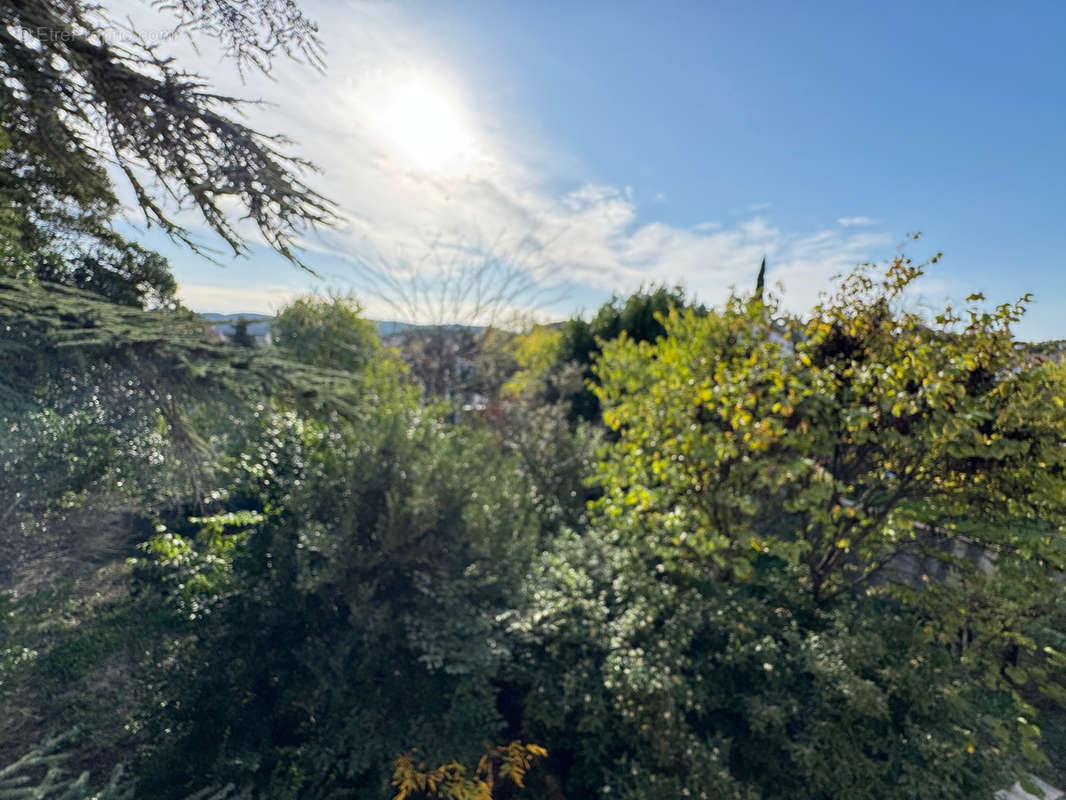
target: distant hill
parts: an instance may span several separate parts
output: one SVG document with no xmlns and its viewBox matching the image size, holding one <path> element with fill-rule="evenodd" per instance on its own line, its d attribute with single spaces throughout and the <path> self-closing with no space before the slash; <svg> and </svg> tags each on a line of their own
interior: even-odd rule
<svg viewBox="0 0 1066 800">
<path fill-rule="evenodd" d="M 1050 340 L 1036 343 L 1027 343 L 1023 346 L 1028 353 L 1045 358 L 1060 361 L 1066 356 L 1066 340 Z"/>
<path fill-rule="evenodd" d="M 271 315 L 252 313 L 234 313 L 230 314 L 212 313 L 203 313 L 199 315 L 212 323 L 228 323 L 232 324 L 242 318 L 249 322 L 274 319 Z"/>
<path fill-rule="evenodd" d="M 416 327 L 408 323 L 393 321 L 380 321 L 370 320 L 376 325 L 376 329 L 379 337 L 384 338 L 398 334 Z"/>
<path fill-rule="evenodd" d="M 225 338 L 232 336 L 235 324 L 242 318 L 248 322 L 248 330 L 253 336 L 262 337 L 268 333 L 273 316 L 255 313 L 201 313 L 200 316 L 206 320 Z M 370 320 L 376 327 L 376 331 L 381 338 L 387 338 L 410 330 L 433 326 L 426 326 L 397 321 L 386 321 Z M 460 328 L 467 326 L 446 326 Z"/>
</svg>

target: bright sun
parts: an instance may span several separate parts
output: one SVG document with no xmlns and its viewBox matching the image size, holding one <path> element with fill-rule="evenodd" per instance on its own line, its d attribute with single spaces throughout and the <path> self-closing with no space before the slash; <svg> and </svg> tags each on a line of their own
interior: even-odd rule
<svg viewBox="0 0 1066 800">
<path fill-rule="evenodd" d="M 410 167 L 419 171 L 434 174 L 455 174 L 469 170 L 476 155 L 476 145 L 470 126 L 463 117 L 458 104 L 445 87 L 427 77 L 419 75 L 407 75 L 389 86 L 382 99 L 378 121 L 379 130 L 390 146 Z"/>
</svg>

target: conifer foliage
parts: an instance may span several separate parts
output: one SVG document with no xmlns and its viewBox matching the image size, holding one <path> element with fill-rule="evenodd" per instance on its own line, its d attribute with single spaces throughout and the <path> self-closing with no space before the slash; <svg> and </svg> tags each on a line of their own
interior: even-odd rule
<svg viewBox="0 0 1066 800">
<path fill-rule="evenodd" d="M 233 119 L 242 102 L 213 92 L 202 79 L 184 71 L 133 30 L 124 29 L 97 6 L 75 0 L 4 0 L 0 10 L 0 123 L 10 143 L 6 159 L 12 177 L 35 188 L 18 211 L 26 215 L 46 204 L 55 213 L 64 202 L 105 213 L 116 209 L 117 199 L 103 164 L 114 163 L 128 181 L 146 220 L 196 250 L 204 250 L 177 218 L 178 207 L 192 208 L 237 253 L 246 252 L 242 237 L 223 205 L 236 201 L 267 243 L 291 260 L 298 258 L 291 247 L 302 228 L 330 221 L 330 204 L 299 176 L 312 165 L 285 152 L 285 138 L 256 131 Z M 206 2 L 160 3 L 160 7 L 176 14 L 175 31 L 214 34 L 240 63 L 267 71 L 275 54 L 302 55 L 318 63 L 316 28 L 289 0 L 250 3 Z"/>
<path fill-rule="evenodd" d="M 765 290 L 765 260 L 751 295 L 708 309 L 677 288 L 653 287 L 611 300 L 592 318 L 515 334 L 485 329 L 480 356 L 451 360 L 478 400 L 466 403 L 441 359 L 459 339 L 443 335 L 407 358 L 383 344 L 353 296 L 305 297 L 279 312 L 270 341 L 258 344 L 243 324 L 229 343 L 181 305 L 166 260 L 115 234 L 116 174 L 124 176 L 148 222 L 199 251 L 184 221 L 190 209 L 237 253 L 246 252 L 240 218 L 292 262 L 301 233 L 333 218 L 286 142 L 236 121 L 241 102 L 221 94 L 83 0 L 0 0 L 0 800 L 218 800 L 671 798 L 921 800 L 988 798 L 1018 778 L 1066 779 L 1058 738 L 1066 728 L 1066 370 L 1049 348 L 1020 348 L 1012 333 L 1026 300 L 988 308 L 980 295 L 931 317 L 908 306 L 909 289 L 927 266 L 898 256 L 883 271 L 862 265 L 804 317 L 783 314 Z M 270 70 L 277 55 L 323 67 L 316 27 L 291 0 L 161 0 L 178 33 L 213 36 L 240 69 Z"/>
</svg>

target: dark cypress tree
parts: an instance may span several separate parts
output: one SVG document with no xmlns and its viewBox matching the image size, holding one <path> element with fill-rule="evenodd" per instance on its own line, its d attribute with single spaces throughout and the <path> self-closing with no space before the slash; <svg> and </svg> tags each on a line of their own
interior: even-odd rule
<svg viewBox="0 0 1066 800">
<path fill-rule="evenodd" d="M 234 328 L 234 332 L 230 340 L 233 345 L 250 348 L 257 346 L 254 337 L 249 333 L 248 326 L 248 322 L 243 316 L 236 321 Z"/>
<path fill-rule="evenodd" d="M 664 334 L 665 330 L 659 318 L 674 309 L 692 308 L 699 313 L 707 313 L 704 306 L 687 297 L 682 286 L 655 285 L 642 288 L 625 298 L 617 295 L 601 307 L 590 321 L 575 317 L 562 324 L 559 362 L 575 362 L 582 367 L 585 379 L 595 381 L 592 365 L 600 353 L 601 343 L 619 337 L 623 332 L 635 341 L 654 341 Z M 600 405 L 593 391 L 587 387 L 571 398 L 571 418 L 592 421 L 600 419 Z"/>
</svg>

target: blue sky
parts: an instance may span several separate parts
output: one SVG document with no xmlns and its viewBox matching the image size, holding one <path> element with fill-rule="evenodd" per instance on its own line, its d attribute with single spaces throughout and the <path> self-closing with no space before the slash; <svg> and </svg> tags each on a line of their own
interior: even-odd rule
<svg viewBox="0 0 1066 800">
<path fill-rule="evenodd" d="M 272 100 L 275 108 L 252 113 L 258 127 L 287 132 L 324 171 L 319 184 L 341 209 L 341 228 L 309 241 L 307 261 L 326 277 L 316 282 L 254 245 L 252 258 L 220 269 L 181 252 L 152 232 L 142 236 L 170 256 L 189 303 L 200 310 L 267 310 L 301 289 L 329 285 L 364 290 L 370 312 L 386 313 L 366 291 L 367 263 L 402 277 L 424 268 L 433 246 L 491 246 L 553 292 L 544 312 L 555 316 L 593 307 L 613 291 L 628 291 L 643 281 L 683 282 L 708 301 L 721 300 L 731 284 L 749 286 L 763 252 L 790 308 L 807 308 L 832 275 L 859 260 L 889 257 L 907 232 L 921 230 L 925 238 L 907 249 L 916 256 L 945 251 L 922 291 L 930 303 L 980 290 L 998 302 L 1031 291 L 1037 300 L 1018 333 L 1027 338 L 1066 338 L 1066 223 L 1066 47 L 1066 5 L 1059 3 L 836 3 L 658 3 L 554 2 L 308 3 L 305 8 L 321 22 L 328 55 L 327 74 L 279 62 L 276 81 L 240 80 L 207 49 L 201 48 L 200 67 L 227 91 Z"/>
</svg>

